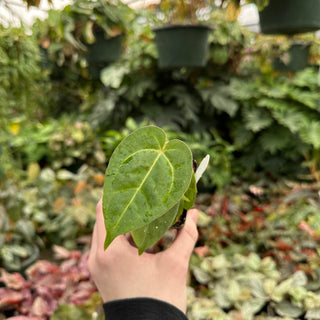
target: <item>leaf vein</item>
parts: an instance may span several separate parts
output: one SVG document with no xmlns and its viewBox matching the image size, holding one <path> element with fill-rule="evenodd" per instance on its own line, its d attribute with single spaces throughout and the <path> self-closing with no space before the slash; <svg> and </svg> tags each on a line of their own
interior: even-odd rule
<svg viewBox="0 0 320 320">
<path fill-rule="evenodd" d="M 140 190 L 149 176 L 152 170 L 156 164 L 160 157 L 163 153 L 159 152 L 158 156 L 157 156 L 149 170 L 144 178 L 136 190 L 136 191 L 131 198 L 127 205 L 121 213 L 117 222 L 115 225 L 115 227 L 117 227 L 122 219 L 124 215 L 134 200 Z"/>
</svg>

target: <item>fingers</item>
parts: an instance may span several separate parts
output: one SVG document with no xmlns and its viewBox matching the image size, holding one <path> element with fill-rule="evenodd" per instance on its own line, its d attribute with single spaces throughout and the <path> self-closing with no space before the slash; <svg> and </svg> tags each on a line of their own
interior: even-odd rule
<svg viewBox="0 0 320 320">
<path fill-rule="evenodd" d="M 186 259 L 189 260 L 191 254 L 198 238 L 198 232 L 196 223 L 198 218 L 198 210 L 192 209 L 188 211 L 184 227 L 179 232 L 177 237 L 171 247 L 166 251 L 170 251 L 176 255 L 182 256 Z"/>
<path fill-rule="evenodd" d="M 89 254 L 88 263 L 88 267 L 91 274 L 94 269 L 94 265 L 96 257 L 98 247 L 102 246 L 99 244 L 98 235 L 98 231 L 99 225 L 98 221 L 101 221 L 102 205 L 102 201 L 100 200 L 97 205 L 96 208 L 96 222 L 94 226 L 91 242 L 91 246 Z"/>
<path fill-rule="evenodd" d="M 106 234 L 106 228 L 105 226 L 102 205 L 102 200 L 100 200 L 97 205 L 96 208 L 96 221 L 93 234 L 92 242 L 92 246 L 95 250 L 104 251 L 104 245 Z M 119 236 L 115 238 L 109 246 L 108 249 L 109 251 L 114 250 L 129 249 L 127 248 L 131 247 L 130 242 L 127 236 L 123 235 L 119 235 Z"/>
<path fill-rule="evenodd" d="M 100 248 L 101 244 L 102 244 L 102 248 L 104 243 L 106 235 L 106 230 L 105 226 L 104 221 L 102 206 L 102 198 L 98 203 L 96 207 L 96 219 L 95 228 L 97 232 L 97 238 L 96 240 Z"/>
</svg>

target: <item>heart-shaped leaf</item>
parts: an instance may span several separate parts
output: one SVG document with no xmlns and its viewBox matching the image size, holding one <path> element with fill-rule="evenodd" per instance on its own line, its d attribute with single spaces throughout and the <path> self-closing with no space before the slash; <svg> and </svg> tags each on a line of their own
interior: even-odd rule
<svg viewBox="0 0 320 320">
<path fill-rule="evenodd" d="M 154 125 L 138 129 L 128 136 L 118 145 L 111 158 L 106 172 L 103 196 L 103 210 L 107 235 L 105 243 L 106 249 L 116 236 L 135 230 L 144 226 L 165 214 L 177 204 L 178 204 L 190 185 L 193 173 L 192 166 L 192 155 L 188 146 L 180 140 L 174 140 L 168 141 L 165 132 Z"/>
</svg>

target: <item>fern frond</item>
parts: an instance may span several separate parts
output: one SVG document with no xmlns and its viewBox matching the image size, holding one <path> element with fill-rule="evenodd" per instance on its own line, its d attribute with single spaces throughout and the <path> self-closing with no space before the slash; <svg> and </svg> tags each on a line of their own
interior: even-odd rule
<svg viewBox="0 0 320 320">
<path fill-rule="evenodd" d="M 244 118 L 245 126 L 248 130 L 252 130 L 254 132 L 258 132 L 268 127 L 272 124 L 273 120 L 273 119 L 270 113 L 267 109 L 263 108 L 253 108 L 247 107 L 249 108 L 244 108 L 242 113 Z"/>
</svg>

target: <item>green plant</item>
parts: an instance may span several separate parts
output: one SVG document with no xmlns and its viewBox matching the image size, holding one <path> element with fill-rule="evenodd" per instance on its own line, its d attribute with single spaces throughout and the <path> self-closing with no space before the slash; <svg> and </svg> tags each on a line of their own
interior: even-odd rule
<svg viewBox="0 0 320 320">
<path fill-rule="evenodd" d="M 76 121 L 71 124 L 65 120 L 62 119 L 59 124 L 58 128 L 50 136 L 48 140 L 47 149 L 51 163 L 53 169 L 58 169 L 62 167 L 68 167 L 75 166 L 73 170 L 77 170 L 83 163 L 87 163 L 91 165 L 101 165 L 105 163 L 105 157 L 100 146 L 99 141 L 89 123 L 80 121 Z"/>
<path fill-rule="evenodd" d="M 41 72 L 40 63 L 40 55 L 37 44 L 34 38 L 26 33 L 23 28 L 5 27 L 0 24 L 0 80 L 1 84 L 0 91 L 0 124 L 1 130 L 7 130 L 11 119 L 19 117 L 25 120 L 38 119 L 42 118 L 47 105 L 45 97 L 48 90 L 46 75 Z"/>
<path fill-rule="evenodd" d="M 97 319 L 97 315 L 96 308 L 102 304 L 101 298 L 95 286 L 90 277 L 86 261 L 89 254 L 78 251 L 69 251 L 62 247 L 56 246 L 52 255 L 53 255 L 55 262 L 43 259 L 28 267 L 23 276 L 18 273 L 10 273 L 0 268 L 1 295 L 0 314 L 0 319 L 25 318 L 42 320 L 57 319 Z"/>
<path fill-rule="evenodd" d="M 274 316 L 297 318 L 302 314 L 311 319 L 319 306 L 319 280 L 320 276 L 319 243 L 319 202 L 317 194 L 319 187 L 318 183 L 301 184 L 296 182 L 272 183 L 262 180 L 252 185 L 243 183 L 232 184 L 223 190 L 215 193 L 206 204 L 202 203 L 200 208 L 208 214 L 200 213 L 199 221 L 200 240 L 190 263 L 190 268 L 193 275 L 188 306 L 188 316 L 192 319 L 238 319 L 239 317 L 247 319 L 269 319 Z"/>
<path fill-rule="evenodd" d="M 55 170 L 65 167 L 76 171 L 81 165 L 86 163 L 91 165 L 102 166 L 105 162 L 105 157 L 101 149 L 99 140 L 90 124 L 84 121 L 76 121 L 72 118 L 68 117 L 62 117 L 58 120 L 51 120 L 46 122 L 34 124 L 15 122 L 16 127 L 11 126 L 15 131 L 6 134 L 3 139 L 3 143 L 6 147 L 8 152 L 15 161 L 15 165 L 21 169 L 26 169 L 31 164 L 37 163 L 42 166 L 46 166 L 50 165 Z"/>
<path fill-rule="evenodd" d="M 199 183 L 199 191 L 203 191 L 200 188 L 203 187 L 204 191 L 211 191 L 215 187 L 220 189 L 231 182 L 234 170 L 232 169 L 232 165 L 234 158 L 235 147 L 227 141 L 222 138 L 216 130 L 212 129 L 208 131 L 190 133 L 176 132 L 172 130 L 168 131 L 168 136 L 171 138 L 178 138 L 184 141 L 188 145 L 192 152 L 194 159 L 199 163 L 208 153 L 211 160 L 205 174 Z"/>
<path fill-rule="evenodd" d="M 160 18 L 163 19 L 169 24 L 176 23 L 188 23 L 195 24 L 199 22 L 205 21 L 209 21 L 210 12 L 216 11 L 220 8 L 227 8 L 226 13 L 229 21 L 235 21 L 241 9 L 241 5 L 240 0 L 222 0 L 219 5 L 211 0 L 190 0 L 186 1 L 180 0 L 161 0 L 159 4 L 159 9 L 161 14 L 165 16 Z M 264 8 L 268 4 L 269 0 L 247 0 L 246 3 L 254 3 L 260 10 Z M 212 19 L 211 22 L 215 22 Z"/>
<path fill-rule="evenodd" d="M 38 259 L 39 253 L 39 247 L 43 247 L 43 243 L 40 237 L 36 233 L 36 228 L 34 223 L 27 219 L 9 219 L 9 217 L 6 213 L 6 208 L 0 205 L 0 265 L 11 271 L 23 271 L 30 265 Z M 3 201 L 5 191 L 0 191 L 0 197 Z M 9 188 L 6 192 L 10 192 Z"/>
<path fill-rule="evenodd" d="M 101 28 L 105 33 L 106 37 L 112 37 L 126 33 L 130 23 L 134 17 L 134 11 L 128 6 L 121 1 L 116 0 L 108 1 L 99 0 L 97 1 L 88 1 L 78 0 L 64 10 L 69 11 L 75 23 L 75 37 L 80 41 L 82 36 L 86 43 L 93 43 L 95 40 L 95 28 Z"/>
<path fill-rule="evenodd" d="M 212 19 L 219 22 L 210 34 L 210 43 L 207 67 L 201 70 L 184 69 L 159 72 L 155 66 L 152 43 L 148 34 L 143 32 L 135 43 L 133 58 L 126 54 L 121 61 L 105 69 L 101 78 L 106 88 L 105 97 L 93 110 L 92 116 L 97 126 L 101 126 L 104 131 L 112 126 L 121 132 L 127 117 L 132 117 L 138 121 L 147 118 L 157 125 L 192 134 L 199 134 L 206 144 L 210 142 L 210 138 L 202 138 L 213 129 L 224 142 L 227 150 L 223 146 L 213 159 L 222 159 L 225 151 L 231 161 L 225 161 L 225 170 L 218 170 L 222 177 L 230 177 L 247 172 L 259 171 L 274 175 L 282 174 L 299 176 L 308 172 L 302 164 L 305 159 L 311 164 L 314 151 L 318 150 L 316 139 L 318 113 L 319 89 L 316 70 L 309 68 L 294 75 L 285 73 L 274 73 L 271 66 L 271 53 L 276 57 L 271 45 L 279 38 L 257 37 L 240 27 L 237 22 L 227 21 L 223 10 L 213 10 L 210 15 Z M 206 182 L 216 184 L 219 175 L 213 173 L 217 168 L 213 166 L 208 169 L 213 180 L 207 178 Z M 290 43 L 288 37 L 282 37 L 282 48 L 289 47 Z M 219 185 L 229 180 L 221 178 Z M 300 125 L 291 123 L 296 118 Z M 307 128 L 303 123 L 314 123 Z M 210 134 L 213 145 L 215 140 Z M 308 38 L 314 35 L 303 35 Z M 225 171 L 227 166 L 231 171 Z"/>
<path fill-rule="evenodd" d="M 4 173 L 3 168 L 4 167 L 0 166 L 0 182 L 4 177 Z M 1 160 L 2 152 L 3 154 L 1 143 L 0 144 L 0 158 Z"/>
<path fill-rule="evenodd" d="M 84 110 L 91 102 L 96 100 L 95 94 L 101 87 L 99 83 L 89 78 L 88 67 L 86 52 L 87 48 L 75 35 L 76 22 L 68 9 L 69 8 L 59 11 L 53 9 L 49 10 L 47 19 L 41 20 L 38 18 L 32 27 L 33 34 L 37 41 L 41 54 L 41 67 L 44 74 L 47 74 L 50 80 L 50 89 L 47 100 L 50 107 L 46 110 L 46 114 L 55 118 L 64 114 L 77 113 Z"/>
<path fill-rule="evenodd" d="M 94 43 L 95 39 L 94 34 L 95 28 L 101 28 L 105 33 L 107 37 L 112 37 L 124 33 L 128 30 L 130 23 L 134 17 L 134 11 L 120 1 L 89 1 L 77 0 L 73 4 L 66 6 L 62 11 L 49 10 L 48 17 L 45 21 L 37 20 L 33 27 L 33 31 L 36 35 L 42 47 L 51 53 L 60 52 L 57 58 L 59 66 L 64 62 L 60 60 L 72 56 L 74 60 L 78 58 L 72 53 L 77 53 L 81 57 L 86 51 L 86 44 Z"/>
<path fill-rule="evenodd" d="M 204 131 L 191 133 L 182 132 L 174 127 L 167 125 L 165 129 L 169 140 L 174 139 L 179 139 L 185 142 L 189 147 L 193 155 L 193 159 L 199 164 L 204 157 L 209 154 L 211 160 L 206 170 L 206 173 L 199 182 L 199 190 L 200 192 L 202 187 L 207 188 L 211 191 L 213 187 L 223 188 L 226 185 L 231 181 L 233 173 L 232 166 L 233 160 L 233 154 L 235 151 L 235 147 L 226 141 L 213 129 L 208 132 Z M 124 127 L 120 131 L 114 130 L 108 130 L 101 135 L 101 140 L 102 148 L 106 156 L 108 162 L 112 154 L 115 149 L 123 139 L 137 129 L 150 125 L 154 125 L 154 122 L 146 120 L 139 123 L 135 122 L 133 118 L 128 118 Z"/>
<path fill-rule="evenodd" d="M 274 260 L 269 257 L 261 258 L 253 252 L 246 256 L 239 254 L 228 256 L 224 254 L 206 257 L 200 262 L 192 266 L 191 269 L 198 282 L 209 288 L 207 291 L 207 296 L 190 296 L 188 315 L 191 319 L 216 319 L 218 315 L 220 319 L 234 319 L 241 317 L 248 319 L 259 319 L 264 318 L 268 319 L 272 316 L 278 316 L 284 318 L 288 317 L 298 319 L 301 315 L 305 315 L 309 320 L 318 310 L 320 298 L 318 289 L 314 289 L 311 287 L 319 288 L 316 283 L 319 276 L 319 269 L 316 265 L 313 271 L 315 280 L 309 277 L 308 272 L 299 270 L 284 277 L 279 271 Z"/>
<path fill-rule="evenodd" d="M 124 139 L 117 147 L 113 153 L 106 171 L 103 199 L 103 210 L 106 227 L 108 231 L 105 243 L 106 248 L 117 235 L 131 232 L 140 254 L 160 239 L 168 228 L 176 222 L 182 213 L 183 209 L 188 209 L 192 207 L 196 193 L 196 183 L 192 166 L 192 153 L 186 144 L 177 139 L 168 141 L 165 132 L 160 128 L 153 126 L 148 126 L 135 131 Z"/>
<path fill-rule="evenodd" d="M 86 235 L 91 233 L 94 220 L 95 207 L 102 194 L 102 187 L 104 176 L 101 172 L 85 165 L 78 170 L 77 174 L 71 172 L 64 169 L 59 170 L 55 173 L 51 168 L 46 168 L 41 170 L 37 164 L 29 165 L 28 171 L 24 175 L 18 179 L 8 176 L 0 185 L 0 201 L 3 206 L 0 206 L 0 210 L 2 215 L 0 221 L 7 221 L 0 233 L 0 237 L 7 247 L 23 246 L 36 245 L 42 249 L 37 239 L 41 238 L 41 243 L 44 243 L 46 249 L 50 249 L 53 244 L 62 245 L 70 249 L 74 249 L 78 244 L 77 239 L 81 236 Z M 22 237 L 21 232 L 16 230 L 16 225 L 25 225 L 25 221 L 33 226 L 34 237 L 29 241 L 27 237 Z"/>
<path fill-rule="evenodd" d="M 308 59 L 306 60 L 306 64 L 315 65 L 320 65 L 320 41 L 316 37 L 315 33 L 304 33 L 306 34 L 301 34 L 289 36 L 281 35 L 273 36 L 275 35 L 259 35 L 254 39 L 255 43 L 254 50 L 250 53 L 255 55 L 260 65 L 262 72 L 266 73 L 271 72 L 272 68 L 272 64 L 276 58 L 281 61 L 286 65 L 290 63 L 290 55 L 288 51 L 292 46 L 297 44 L 303 47 L 308 47 L 309 49 Z"/>
<path fill-rule="evenodd" d="M 189 23 L 194 24 L 201 20 L 201 17 L 199 17 L 199 10 L 206 8 L 210 8 L 211 1 L 205 0 L 190 0 L 186 1 L 178 0 L 161 0 L 159 6 L 160 12 L 165 15 L 166 19 L 166 23 L 170 24 L 175 23 Z"/>
<path fill-rule="evenodd" d="M 234 126 L 231 133 L 234 138 L 235 145 L 250 146 L 247 155 L 243 160 L 248 164 L 253 164 L 252 160 L 259 162 L 269 160 L 274 156 L 280 168 L 284 168 L 284 164 L 279 156 L 279 152 L 285 153 L 292 163 L 302 163 L 305 156 L 310 160 L 310 156 L 314 150 L 319 150 L 319 141 L 317 137 L 320 129 L 319 122 L 319 109 L 318 104 L 320 99 L 316 72 L 310 68 L 297 73 L 297 74 L 289 80 L 286 76 L 281 77 L 268 76 L 262 77 L 258 82 L 247 82 L 242 79 L 233 79 L 231 83 L 231 88 L 232 94 L 240 103 L 244 125 Z M 263 151 L 270 155 L 269 159 L 262 154 L 258 155 L 254 150 L 258 147 L 256 143 L 260 145 Z M 269 168 L 271 168 L 271 162 L 269 162 Z"/>
</svg>

